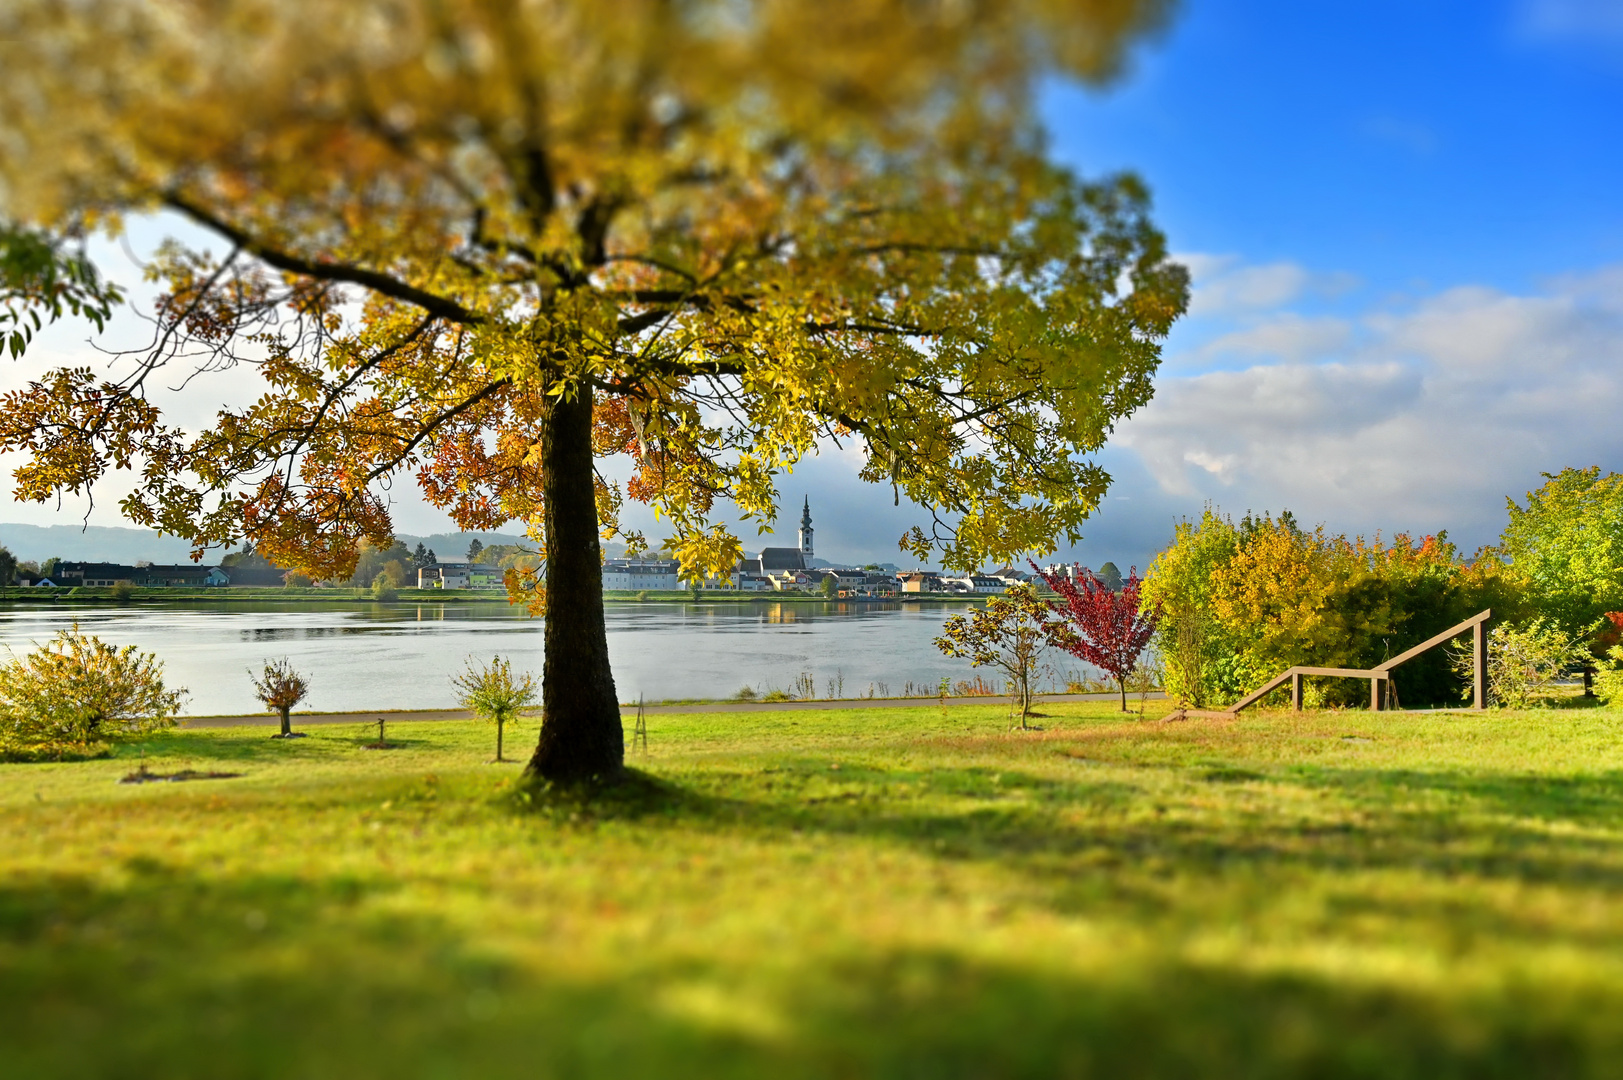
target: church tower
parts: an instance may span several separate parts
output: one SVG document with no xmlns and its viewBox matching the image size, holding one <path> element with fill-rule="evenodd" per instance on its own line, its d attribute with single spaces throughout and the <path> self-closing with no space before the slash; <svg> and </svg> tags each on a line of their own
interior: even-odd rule
<svg viewBox="0 0 1623 1080">
<path fill-rule="evenodd" d="M 799 532 L 799 547 L 803 559 L 808 565 L 813 556 L 813 530 L 809 506 L 809 497 L 807 497 L 804 507 Z"/>
</svg>

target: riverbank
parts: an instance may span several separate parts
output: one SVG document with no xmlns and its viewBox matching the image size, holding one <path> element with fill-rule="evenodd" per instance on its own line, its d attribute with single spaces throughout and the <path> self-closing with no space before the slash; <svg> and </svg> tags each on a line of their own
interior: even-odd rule
<svg viewBox="0 0 1623 1080">
<path fill-rule="evenodd" d="M 771 702 L 717 701 L 638 702 L 621 703 L 622 717 L 634 717 L 640 710 L 646 715 L 752 713 L 843 710 L 853 708 L 872 709 L 970 706 L 983 708 L 992 703 L 1010 701 L 1005 696 L 975 695 L 938 698 L 840 699 Z M 292 725 L 375 724 L 380 717 L 388 723 L 466 721 L 476 719 L 468 710 L 452 709 L 448 710 L 360 710 L 341 712 L 292 712 Z M 184 717 L 180 726 L 190 729 L 280 725 L 278 716 L 268 713 Z M 1036 695 L 1033 706 L 1120 701 L 1119 694 L 1112 693 Z M 1142 712 L 1144 703 L 1165 701 L 1168 695 L 1158 690 L 1143 696 L 1133 692 L 1128 698 L 1128 712 Z"/>
<path fill-rule="evenodd" d="M 24 605 L 88 604 L 101 606 L 220 605 L 275 602 L 316 608 L 438 604 L 511 604 L 506 590 L 401 588 L 389 600 L 378 600 L 369 589 L 348 588 L 290 587 L 137 588 L 122 594 L 108 587 L 39 588 L 13 586 L 0 588 L 0 602 Z M 950 605 L 983 603 L 986 597 L 969 594 L 905 594 L 891 598 L 862 598 L 830 599 L 819 593 L 745 592 L 730 590 L 687 590 L 631 591 L 605 590 L 604 602 L 616 604 L 659 603 L 687 603 L 745 605 L 758 603 L 860 605 L 907 603 Z"/>
<path fill-rule="evenodd" d="M 1045 706 L 1041 732 L 1012 732 L 1002 703 L 975 708 L 829 709 L 739 717 L 715 713 L 662 716 L 627 788 L 592 802 L 514 798 L 521 760 L 493 766 L 494 729 L 464 722 L 405 724 L 377 751 L 374 730 L 323 727 L 285 743 L 252 728 L 163 732 L 94 762 L 0 766 L 0 1030 L 9 1075 L 40 1076 L 626 1077 L 1041 1077 L 1609 1075 L 1623 1046 L 1623 906 L 1623 715 L 1603 709 L 1420 717 L 1378 713 L 1263 714 L 1176 724 L 1124 721 L 1108 702 Z M 525 758 L 536 728 L 528 721 L 507 736 L 512 757 Z M 235 774 L 196 782 L 118 783 L 129 776 Z"/>
</svg>

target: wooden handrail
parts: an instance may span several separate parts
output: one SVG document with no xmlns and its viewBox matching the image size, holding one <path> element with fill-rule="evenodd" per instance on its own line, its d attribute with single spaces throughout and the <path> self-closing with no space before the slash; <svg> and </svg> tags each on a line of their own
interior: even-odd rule
<svg viewBox="0 0 1623 1080">
<path fill-rule="evenodd" d="M 1428 650 L 1481 623 L 1488 621 L 1492 616 L 1492 609 L 1485 610 L 1393 658 L 1377 665 L 1376 670 L 1389 671 Z"/>
<path fill-rule="evenodd" d="M 1485 663 L 1485 639 L 1481 627 L 1492 618 L 1492 609 L 1485 610 L 1371 669 L 1356 669 L 1306 666 L 1294 666 L 1229 707 L 1228 713 L 1237 714 L 1289 680 L 1303 676 L 1341 677 L 1370 679 L 1372 683 L 1372 707 L 1379 708 L 1381 697 L 1379 683 L 1390 680 L 1392 669 L 1467 630 L 1478 629 L 1473 641 L 1474 709 L 1486 708 Z M 1299 686 L 1293 689 L 1293 704 L 1300 710 Z"/>
</svg>

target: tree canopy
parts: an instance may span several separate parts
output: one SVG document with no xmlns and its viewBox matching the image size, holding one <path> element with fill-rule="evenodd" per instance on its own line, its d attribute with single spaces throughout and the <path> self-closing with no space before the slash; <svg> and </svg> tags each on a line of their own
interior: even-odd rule
<svg viewBox="0 0 1623 1080">
<path fill-rule="evenodd" d="M 162 287 L 159 340 L 115 376 L 58 369 L 3 397 L 0 450 L 25 449 L 17 493 L 42 501 L 129 466 L 141 479 L 121 508 L 134 521 L 208 545 L 250 538 L 270 560 L 322 577 L 349 577 L 360 539 L 386 548 L 392 529 L 383 483 L 407 474 L 466 531 L 524 521 L 545 562 L 509 575 L 537 611 L 598 565 L 600 540 L 620 535 L 636 553 L 647 540 L 619 523 L 625 498 L 653 505 L 690 580 L 729 575 L 743 549 L 716 509 L 758 528 L 776 520 L 779 475 L 828 440 L 861 448 L 864 477 L 930 511 L 902 545 L 962 570 L 1075 539 L 1110 479 L 1091 457 L 1117 422 L 1149 399 L 1162 339 L 1187 302 L 1187 272 L 1169 261 L 1142 185 L 1129 175 L 1086 182 L 1049 161 L 1032 106 L 1037 86 L 1050 76 L 1108 79 L 1133 40 L 1165 22 L 1161 0 L 1009 0 L 999 4 L 866 0 L 830 5 L 791 0 L 362 0 L 337 6 L 312 0 L 17 1 L 0 15 L 0 217 L 61 234 L 117 225 L 126 214 L 169 210 L 217 239 L 219 252 L 171 241 L 149 271 Z M 266 393 L 197 433 L 166 422 L 149 375 L 173 363 L 257 369 Z M 613 700 L 605 656 L 570 661 L 603 671 L 586 696 Z M 583 621 L 599 617 L 597 592 L 567 605 Z M 623 485 L 597 464 L 614 456 L 627 463 Z"/>
<path fill-rule="evenodd" d="M 1598 466 L 1583 469 L 1567 468 L 1556 474 L 1545 474 L 1546 484 L 1527 494 L 1525 507 L 1507 496 L 1508 521 L 1499 549 L 1530 582 L 1529 598 L 1538 610 L 1568 632 L 1591 632 L 1604 613 L 1623 609 L 1623 474 L 1602 474 Z"/>
</svg>

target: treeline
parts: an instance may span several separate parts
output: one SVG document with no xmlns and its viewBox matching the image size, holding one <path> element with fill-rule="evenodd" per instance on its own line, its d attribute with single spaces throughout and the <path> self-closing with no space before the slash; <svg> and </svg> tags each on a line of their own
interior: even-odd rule
<svg viewBox="0 0 1623 1080">
<path fill-rule="evenodd" d="M 1198 520 L 1179 524 L 1172 544 L 1150 566 L 1143 588 L 1144 600 L 1162 606 L 1157 641 L 1169 693 L 1199 706 L 1229 704 L 1292 665 L 1370 668 L 1485 608 L 1493 608 L 1496 623 L 1567 636 L 1601 658 L 1619 633 L 1604 614 L 1623 609 L 1623 476 L 1594 469 L 1567 469 L 1527 496 L 1526 506 L 1507 498 L 1509 520 L 1499 543 L 1464 557 L 1445 535 L 1364 539 L 1303 528 L 1288 511 L 1276 516 L 1247 514 L 1237 522 L 1209 507 Z M 1402 706 L 1459 702 L 1461 680 L 1439 648 L 1398 668 L 1393 679 Z M 1367 699 L 1368 687 L 1353 680 L 1310 680 L 1308 691 L 1312 705 L 1354 704 Z"/>
</svg>

